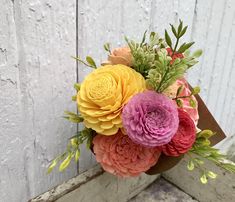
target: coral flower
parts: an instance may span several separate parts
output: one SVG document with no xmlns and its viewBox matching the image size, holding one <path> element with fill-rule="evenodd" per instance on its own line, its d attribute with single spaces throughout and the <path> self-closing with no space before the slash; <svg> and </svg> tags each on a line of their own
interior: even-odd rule
<svg viewBox="0 0 235 202">
<path fill-rule="evenodd" d="M 123 109 L 122 118 L 124 127 L 128 136 L 135 142 L 142 145 L 150 147 L 160 146 L 168 143 L 176 132 L 178 127 L 179 122 L 177 108 L 173 101 L 167 97 L 154 91 L 146 91 L 133 96 L 132 98 Z"/>
<path fill-rule="evenodd" d="M 87 76 L 81 85 L 81 87 L 77 97 L 77 101 L 79 110 L 84 119 L 84 123 L 87 128 L 91 128 L 98 133 L 106 135 L 112 135 L 116 133 L 122 126 L 122 121 L 120 115 L 122 109 L 124 105 L 128 102 L 131 97 L 137 93 L 141 92 L 145 90 L 145 81 L 142 75 L 138 73 L 131 68 L 123 65 L 106 65 L 95 70 Z"/>
<path fill-rule="evenodd" d="M 188 113 L 181 109 L 178 109 L 179 119 L 179 127 L 176 133 L 168 144 L 164 145 L 161 147 L 162 151 L 165 155 L 172 156 L 178 156 L 185 153 L 191 148 L 194 143 L 196 139 L 196 128 L 193 121 L 190 117 Z"/>
<path fill-rule="evenodd" d="M 112 174 L 124 177 L 137 176 L 146 171 L 151 167 L 156 164 L 160 155 L 160 151 L 155 148 L 147 148 L 140 145 L 136 144 L 126 135 L 123 135 L 120 130 L 116 135 L 112 136 L 96 135 L 93 140 L 94 147 L 93 147 L 97 162 L 100 163 L 104 170 Z"/>
</svg>

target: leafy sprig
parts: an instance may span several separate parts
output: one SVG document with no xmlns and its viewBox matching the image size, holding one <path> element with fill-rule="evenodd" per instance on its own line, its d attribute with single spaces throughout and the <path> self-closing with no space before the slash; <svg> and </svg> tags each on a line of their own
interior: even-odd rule
<svg viewBox="0 0 235 202">
<path fill-rule="evenodd" d="M 65 113 L 65 116 L 62 117 L 74 123 L 80 123 L 84 121 L 82 120 L 84 120 L 82 116 L 72 112 L 67 111 L 63 112 Z"/>
<path fill-rule="evenodd" d="M 195 167 L 199 169 L 201 174 L 200 179 L 200 180 L 203 184 L 207 183 L 209 178 L 213 178 L 212 179 L 216 178 L 217 174 L 209 170 L 206 169 L 208 168 L 203 167 L 204 161 L 204 160 L 208 160 L 212 162 L 218 166 L 230 172 L 235 173 L 235 163 L 231 162 L 226 159 L 226 155 L 220 153 L 219 149 L 214 148 L 210 145 L 211 143 L 209 139 L 212 136 L 216 134 L 211 131 L 212 130 L 204 130 L 197 133 L 197 137 L 195 142 L 191 150 L 187 153 L 190 158 L 187 166 L 189 171 L 190 170 L 194 170 Z"/>
<path fill-rule="evenodd" d="M 190 94 L 185 96 L 180 96 L 181 93 L 185 87 L 186 86 L 182 85 L 177 89 L 176 97 L 172 99 L 175 100 L 178 106 L 179 107 L 183 107 L 183 103 L 182 99 L 188 99 L 189 101 L 190 106 L 194 108 L 196 108 L 197 105 L 195 101 L 192 96 L 196 95 L 196 94 L 200 93 L 200 88 L 201 87 L 197 86 L 192 89 Z"/>
<path fill-rule="evenodd" d="M 191 58 L 185 57 L 182 59 L 178 58 L 173 61 L 175 62 L 169 63 L 168 63 L 158 87 L 156 91 L 160 93 L 162 92 L 174 82 L 181 77 L 182 77 L 190 65 L 192 65 L 197 64 L 194 62 L 194 58 Z M 170 36 L 167 31 L 166 29 L 165 32 L 165 40 L 172 52 L 170 56 L 173 58 L 175 53 L 183 53 L 188 49 L 194 44 L 193 42 L 189 43 L 184 43 L 180 46 L 179 50 L 177 50 L 181 37 L 185 34 L 187 30 L 187 26 L 183 27 L 183 21 L 180 20 L 179 26 L 177 28 L 172 25 L 169 26 L 171 26 L 171 30 L 176 40 L 175 44 L 173 46 L 172 40 Z"/>
<path fill-rule="evenodd" d="M 83 130 L 78 132 L 75 136 L 71 137 L 68 143 L 66 151 L 64 152 L 53 160 L 52 161 L 48 168 L 47 174 L 48 173 L 50 173 L 56 166 L 59 162 L 61 162 L 59 166 L 59 171 L 64 171 L 69 165 L 72 159 L 74 159 L 76 163 L 77 162 L 78 162 L 80 155 L 80 145 L 86 142 L 87 147 L 89 150 L 92 142 L 93 135 L 93 131 L 90 129 L 86 128 Z"/>
<path fill-rule="evenodd" d="M 95 68 L 97 68 L 96 64 L 94 60 L 91 56 L 86 56 L 86 61 L 83 60 L 79 57 L 73 57 L 72 55 L 72 58 L 77 60 L 81 63 L 91 68 L 97 69 Z"/>
<path fill-rule="evenodd" d="M 131 51 L 133 58 L 133 65 L 132 65 L 135 70 L 140 73 L 146 78 L 147 75 L 149 70 L 155 67 L 155 60 L 156 62 L 158 56 L 156 53 L 159 49 L 165 47 L 165 43 L 163 39 L 159 37 L 158 33 L 152 32 L 150 33 L 148 42 L 146 42 L 146 38 L 147 32 L 145 32 L 143 37 L 140 43 L 138 43 L 125 37 L 125 39 Z"/>
</svg>

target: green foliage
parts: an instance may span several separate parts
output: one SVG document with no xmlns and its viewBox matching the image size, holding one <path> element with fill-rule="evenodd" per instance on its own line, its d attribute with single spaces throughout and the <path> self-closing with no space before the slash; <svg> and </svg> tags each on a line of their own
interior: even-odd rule
<svg viewBox="0 0 235 202">
<path fill-rule="evenodd" d="M 183 101 L 180 99 L 176 99 L 176 103 L 178 107 L 182 108 L 183 106 Z"/>
<path fill-rule="evenodd" d="M 162 92 L 175 82 L 178 79 L 182 77 L 187 70 L 198 62 L 196 58 L 200 56 L 202 52 L 201 50 L 194 52 L 191 56 L 188 49 L 192 46 L 194 42 L 187 43 L 183 43 L 177 51 L 179 43 L 180 38 L 185 34 L 187 30 L 187 26 L 184 27 L 183 22 L 180 20 L 178 28 L 171 25 L 171 30 L 176 40 L 171 40 L 171 37 L 167 30 L 165 30 L 165 35 L 164 39 L 160 38 L 156 32 L 150 32 L 149 39 L 146 43 L 147 32 L 144 33 L 141 43 L 136 43 L 135 41 L 125 38 L 126 41 L 131 50 L 133 58 L 133 68 L 138 72 L 142 74 L 146 79 L 147 85 L 152 89 L 160 93 Z M 184 57 L 171 60 L 175 53 L 184 53 Z M 168 47 L 172 50 L 172 54 L 169 56 L 166 47 Z M 173 41 L 176 41 L 174 45 Z"/>
<path fill-rule="evenodd" d="M 111 53 L 110 43 L 106 43 L 105 45 L 104 43 L 104 48 L 110 55 Z"/>
<path fill-rule="evenodd" d="M 92 57 L 88 56 L 86 58 L 87 63 L 91 66 L 89 67 L 91 67 L 95 69 L 98 67 L 96 65 L 95 62 Z"/>
<path fill-rule="evenodd" d="M 80 90 L 81 84 L 77 83 L 75 83 L 74 86 L 75 89 L 78 93 Z"/>
<path fill-rule="evenodd" d="M 83 120 L 82 116 L 72 112 L 66 111 L 64 112 L 66 116 L 62 117 L 74 123 L 78 123 L 83 122 Z"/>
<path fill-rule="evenodd" d="M 200 88 L 201 87 L 198 86 L 194 87 L 191 91 L 191 95 L 195 95 L 200 93 Z"/>
<path fill-rule="evenodd" d="M 183 90 L 184 89 L 184 85 L 181 85 L 177 90 L 176 97 L 172 99 L 175 100 L 177 104 L 179 107 L 183 107 L 183 103 L 181 99 L 188 99 L 189 103 L 191 107 L 196 108 L 197 104 L 195 100 L 192 96 L 198 94 L 200 92 L 200 88 L 198 87 L 194 87 L 192 90 L 190 95 L 186 96 L 180 96 L 180 94 Z"/>
<path fill-rule="evenodd" d="M 208 171 L 207 168 L 203 167 L 204 161 L 205 159 L 210 161 L 214 163 L 218 166 L 230 172 L 231 172 L 235 173 L 235 165 L 233 162 L 229 161 L 226 159 L 226 155 L 221 154 L 218 149 L 216 149 L 210 146 L 210 142 L 209 138 L 213 136 L 215 133 L 210 130 L 204 130 L 197 133 L 197 137 L 195 142 L 193 146 L 189 152 L 187 153 L 190 158 L 188 163 L 187 166 L 188 170 L 192 171 L 195 168 L 199 169 L 200 173 L 200 179 L 201 183 L 205 184 L 207 183 L 209 178 L 214 180 L 217 176 L 217 174 L 211 171 Z"/>
<path fill-rule="evenodd" d="M 194 99 L 190 98 L 189 101 L 189 103 L 192 108 L 196 108 L 196 101 Z"/>
<path fill-rule="evenodd" d="M 183 85 L 179 86 L 179 88 L 177 90 L 176 97 L 178 97 L 184 89 L 184 85 Z"/>
<path fill-rule="evenodd" d="M 97 67 L 92 57 L 88 56 L 86 58 L 86 62 L 81 59 L 80 57 L 76 57 L 72 56 L 73 59 L 75 59 L 81 63 L 89 67 L 96 69 Z"/>
<path fill-rule="evenodd" d="M 83 130 L 78 132 L 75 136 L 71 137 L 69 143 L 68 141 L 67 149 L 64 153 L 55 158 L 48 167 L 48 169 L 47 173 L 50 173 L 56 166 L 60 162 L 61 162 L 59 166 L 59 171 L 64 171 L 69 165 L 73 157 L 76 163 L 79 159 L 80 155 L 80 150 L 79 146 L 85 142 L 89 145 L 88 149 L 90 149 L 90 147 L 93 137 L 93 131 L 90 129 L 86 128 Z"/>
<path fill-rule="evenodd" d="M 133 67 L 136 71 L 140 73 L 146 78 L 147 75 L 149 70 L 155 67 L 155 61 L 157 60 L 158 56 L 156 53 L 161 47 L 165 47 L 164 40 L 158 36 L 158 34 L 154 32 L 151 32 L 149 36 L 149 40 L 147 44 L 146 39 L 146 33 L 148 32 L 145 32 L 143 37 L 141 43 L 138 43 L 125 37 L 125 39 L 128 45 L 131 50 L 133 58 Z"/>
</svg>

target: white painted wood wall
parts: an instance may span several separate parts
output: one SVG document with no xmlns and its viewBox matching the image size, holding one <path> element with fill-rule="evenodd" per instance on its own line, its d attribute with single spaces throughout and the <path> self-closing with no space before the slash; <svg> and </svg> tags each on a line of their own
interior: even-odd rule
<svg viewBox="0 0 235 202">
<path fill-rule="evenodd" d="M 75 62 L 70 56 L 78 54 L 82 57 L 89 55 L 93 56 L 98 63 L 107 58 L 101 46 L 106 42 L 112 42 L 113 47 L 124 45 L 123 35 L 138 39 L 140 39 L 144 30 L 149 29 L 162 33 L 169 23 L 176 23 L 180 17 L 189 26 L 189 30 L 185 40 L 192 40 L 196 42 L 195 48 L 202 48 L 205 52 L 199 63 L 189 74 L 189 79 L 193 85 L 199 84 L 202 88 L 201 95 L 229 138 L 219 146 L 225 151 L 235 139 L 235 78 L 235 0 L 229 0 L 118 0 L 114 1 L 106 0 L 93 1 L 87 0 L 0 0 L 0 201 L 7 202 L 18 202 L 25 201 L 74 176 L 83 171 L 94 165 L 95 161 L 89 152 L 85 152 L 85 148 L 78 167 L 74 164 L 64 173 L 53 172 L 50 176 L 46 174 L 46 167 L 53 157 L 64 150 L 66 146 L 66 140 L 76 132 L 76 126 L 61 118 L 65 109 L 76 110 L 75 104 L 71 102 L 71 97 L 74 93 L 73 86 L 77 79 L 81 81 L 90 70 Z"/>
</svg>

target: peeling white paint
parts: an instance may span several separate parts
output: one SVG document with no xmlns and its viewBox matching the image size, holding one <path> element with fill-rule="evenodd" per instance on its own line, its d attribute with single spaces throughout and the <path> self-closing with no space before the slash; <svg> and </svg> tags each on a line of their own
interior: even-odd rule
<svg viewBox="0 0 235 202">
<path fill-rule="evenodd" d="M 138 39 L 142 38 L 142 33 L 147 29 L 162 32 L 171 23 L 176 23 L 180 17 L 183 21 L 190 26 L 185 40 L 192 40 L 196 42 L 196 47 L 204 49 L 204 54 L 199 63 L 189 74 L 189 80 L 194 85 L 198 84 L 202 86 L 202 96 L 215 117 L 230 138 L 219 146 L 225 151 L 234 142 L 235 128 L 233 121 L 235 117 L 235 84 L 234 80 L 235 72 L 235 2 L 231 0 L 220 0 L 216 1 L 210 0 L 138 0 L 120 1 L 101 0 L 95 2 L 91 0 L 75 0 L 71 1 L 63 0 L 0 0 L 0 99 L 0 195 L 2 201 L 11 202 L 25 201 L 68 179 L 77 174 L 76 165 L 72 165 L 66 172 L 62 173 L 55 172 L 48 176 L 45 171 L 50 160 L 66 148 L 66 139 L 76 131 L 76 127 L 61 118 L 65 109 L 75 110 L 75 106 L 70 99 L 74 92 L 72 87 L 77 78 L 76 63 L 69 57 L 76 54 L 76 46 L 79 55 L 83 57 L 90 55 L 95 58 L 98 63 L 107 58 L 102 46 L 106 42 L 111 42 L 113 47 L 124 45 L 123 35 Z M 81 173 L 95 164 L 94 158 L 84 147 L 79 165 Z M 80 82 L 90 70 L 79 64 L 78 69 L 78 76 Z M 76 1 L 78 6 L 78 31 L 76 34 Z M 78 39 L 78 44 L 76 44 L 76 35 Z"/>
</svg>

